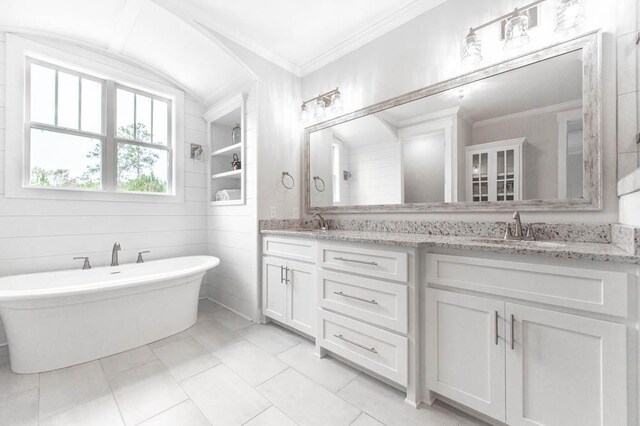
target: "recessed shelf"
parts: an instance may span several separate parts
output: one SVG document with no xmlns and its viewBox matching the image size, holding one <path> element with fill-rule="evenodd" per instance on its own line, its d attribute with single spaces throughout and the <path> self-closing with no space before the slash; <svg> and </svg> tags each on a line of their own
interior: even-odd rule
<svg viewBox="0 0 640 426">
<path fill-rule="evenodd" d="M 238 144 L 231 145 L 221 149 L 219 149 L 211 153 L 211 156 L 219 156 L 233 151 L 240 150 L 242 147 L 242 143 L 238 143 Z"/>
<path fill-rule="evenodd" d="M 228 172 L 220 173 L 212 175 L 212 179 L 228 178 L 232 178 L 232 177 L 236 178 L 240 178 L 241 177 L 242 169 L 239 170 L 229 171 Z"/>
</svg>

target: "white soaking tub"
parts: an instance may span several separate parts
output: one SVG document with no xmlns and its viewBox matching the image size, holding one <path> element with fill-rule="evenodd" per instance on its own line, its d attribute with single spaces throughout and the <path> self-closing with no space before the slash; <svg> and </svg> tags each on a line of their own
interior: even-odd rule
<svg viewBox="0 0 640 426">
<path fill-rule="evenodd" d="M 161 339 L 189 328 L 196 322 L 200 286 L 205 272 L 218 265 L 220 259 L 209 256 L 191 256 L 110 267 L 100 267 L 88 270 L 72 270 L 4 277 L 0 279 L 0 313 L 7 332 L 12 370 L 17 373 L 33 373 L 53 370 L 101 358 Z"/>
</svg>

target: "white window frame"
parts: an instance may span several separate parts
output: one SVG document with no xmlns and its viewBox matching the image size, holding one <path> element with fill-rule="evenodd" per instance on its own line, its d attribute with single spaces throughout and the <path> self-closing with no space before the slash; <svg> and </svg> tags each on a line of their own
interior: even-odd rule
<svg viewBox="0 0 640 426">
<path fill-rule="evenodd" d="M 5 197 L 10 198 L 22 198 L 79 200 L 184 203 L 184 92 L 158 81 L 158 77 L 141 69 L 102 55 L 72 46 L 49 46 L 7 33 L 6 38 L 6 113 Z M 31 59 L 35 62 L 44 62 L 44 66 L 58 66 L 62 72 L 76 73 L 97 80 L 104 80 L 103 113 L 104 118 L 102 135 L 93 134 L 94 138 L 103 138 L 103 151 L 102 190 L 46 187 L 30 185 L 29 144 L 30 123 L 29 82 L 29 66 Z M 115 89 L 119 86 L 126 90 L 170 102 L 169 138 L 168 142 L 170 174 L 167 193 L 154 193 L 117 191 L 116 175 L 107 171 L 117 169 L 116 152 L 118 140 L 115 136 Z M 126 143 L 162 149 L 162 145 L 146 143 L 122 139 Z M 107 110 L 106 104 L 114 105 Z M 83 136 L 84 131 L 75 134 Z M 110 148 L 112 153 L 104 153 Z M 61 130 L 55 126 L 55 131 Z M 110 135 L 112 144 L 108 141 Z"/>
</svg>

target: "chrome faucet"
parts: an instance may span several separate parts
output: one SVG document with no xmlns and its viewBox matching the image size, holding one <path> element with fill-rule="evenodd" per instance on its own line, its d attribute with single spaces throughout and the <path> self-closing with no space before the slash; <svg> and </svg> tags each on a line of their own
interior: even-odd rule
<svg viewBox="0 0 640 426">
<path fill-rule="evenodd" d="M 523 236 L 522 225 L 520 216 L 519 212 L 515 211 L 512 217 L 514 221 L 515 225 L 515 233 L 514 237 L 518 238 L 522 238 Z"/>
<path fill-rule="evenodd" d="M 317 217 L 319 221 L 319 229 L 325 231 L 328 229 L 327 226 L 325 219 L 319 213 L 315 213 L 313 217 L 315 221 L 316 216 Z"/>
<path fill-rule="evenodd" d="M 91 269 L 90 259 L 91 258 L 82 256 L 83 257 L 75 257 L 72 259 L 77 260 L 84 260 L 83 266 L 82 269 L 84 270 Z"/>
<path fill-rule="evenodd" d="M 111 266 L 117 266 L 119 265 L 118 256 L 118 251 L 122 250 L 119 242 L 116 242 L 113 247 L 112 252 L 112 259 Z"/>
<path fill-rule="evenodd" d="M 534 241 L 536 240 L 535 233 L 533 229 L 533 225 L 545 225 L 541 222 L 537 222 L 526 224 L 526 234 L 523 230 L 523 226 L 521 220 L 520 214 L 516 211 L 513 215 L 515 233 L 512 233 L 511 225 L 507 222 L 504 238 L 504 240 L 521 240 Z"/>
</svg>

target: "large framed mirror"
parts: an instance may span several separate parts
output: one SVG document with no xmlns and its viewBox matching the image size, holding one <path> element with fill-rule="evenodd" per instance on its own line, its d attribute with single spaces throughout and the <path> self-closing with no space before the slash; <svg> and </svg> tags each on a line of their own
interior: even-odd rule
<svg viewBox="0 0 640 426">
<path fill-rule="evenodd" d="M 305 203 L 307 213 L 333 213 L 521 210 L 526 211 L 601 210 L 601 34 L 595 32 L 380 103 L 305 129 Z"/>
</svg>

